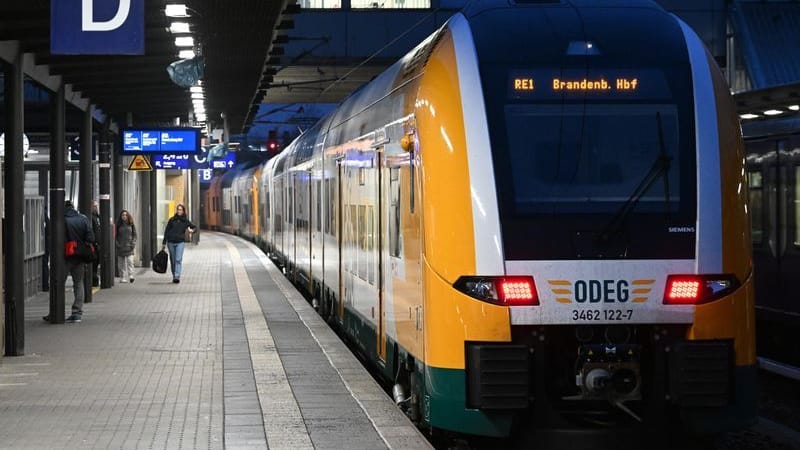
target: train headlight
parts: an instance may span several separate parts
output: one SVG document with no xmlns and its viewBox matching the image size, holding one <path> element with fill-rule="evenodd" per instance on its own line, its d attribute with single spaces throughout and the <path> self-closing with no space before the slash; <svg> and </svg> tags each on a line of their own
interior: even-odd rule
<svg viewBox="0 0 800 450">
<path fill-rule="evenodd" d="M 469 277 L 464 276 L 458 279 L 454 285 L 456 289 L 472 297 L 482 301 L 505 306 L 538 305 L 538 297 L 533 278 L 529 276 Z"/>
<path fill-rule="evenodd" d="M 664 296 L 663 303 L 675 305 L 684 304 L 703 304 L 727 295 L 738 287 L 739 283 L 734 275 L 726 274 L 720 275 L 672 275 L 668 276 Z"/>
</svg>

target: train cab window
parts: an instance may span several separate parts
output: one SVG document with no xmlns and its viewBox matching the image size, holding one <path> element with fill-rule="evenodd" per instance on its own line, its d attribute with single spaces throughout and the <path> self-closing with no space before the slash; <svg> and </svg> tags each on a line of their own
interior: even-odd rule
<svg viewBox="0 0 800 450">
<path fill-rule="evenodd" d="M 762 244 L 764 234 L 763 217 L 763 175 L 761 171 L 748 171 L 749 197 L 749 201 L 751 213 L 751 232 L 753 244 Z"/>
</svg>

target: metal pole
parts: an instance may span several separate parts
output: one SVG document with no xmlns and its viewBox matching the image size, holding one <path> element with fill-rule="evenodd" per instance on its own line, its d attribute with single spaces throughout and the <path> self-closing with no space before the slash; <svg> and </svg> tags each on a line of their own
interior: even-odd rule
<svg viewBox="0 0 800 450">
<path fill-rule="evenodd" d="M 141 207 L 140 211 L 142 229 L 139 240 L 141 244 L 142 266 L 146 267 L 150 265 L 153 254 L 151 250 L 151 222 L 148 217 L 152 214 L 150 210 L 150 182 L 151 172 L 138 172 L 142 175 L 139 178 L 141 185 Z"/>
<path fill-rule="evenodd" d="M 152 232 L 148 237 L 151 247 L 151 255 L 154 255 L 158 252 L 159 248 L 157 241 L 157 236 L 159 229 L 158 224 L 157 191 L 157 173 L 151 170 L 150 175 L 150 200 L 150 228 Z"/>
<path fill-rule="evenodd" d="M 50 246 L 49 250 L 50 258 L 50 288 L 49 295 L 50 303 L 49 314 L 51 323 L 65 323 L 65 274 L 66 270 L 64 248 L 66 228 L 64 216 L 65 212 L 65 95 L 64 87 L 62 84 L 52 97 L 51 108 L 50 176 L 49 225 Z"/>
<path fill-rule="evenodd" d="M 84 215 L 92 222 L 92 177 L 93 173 L 92 166 L 92 119 L 92 107 L 90 104 L 83 116 L 83 121 L 79 136 L 80 142 L 79 155 L 80 159 L 79 174 L 79 210 Z M 93 263 L 84 264 L 84 303 L 92 303 Z M 97 243 L 101 242 L 98 236 L 94 236 Z"/>
<path fill-rule="evenodd" d="M 107 121 L 103 130 L 103 139 L 100 145 L 99 154 L 99 206 L 101 219 L 101 248 L 102 256 L 101 265 L 102 269 L 101 284 L 101 288 L 105 289 L 113 287 L 114 272 L 113 268 L 111 248 L 111 202 L 110 187 L 111 155 L 114 141 L 108 127 Z"/>
<path fill-rule="evenodd" d="M 50 246 L 50 241 L 49 230 L 46 229 L 44 234 L 45 236 L 45 254 L 42 260 L 42 283 L 41 290 L 47 292 L 50 288 L 50 283 L 49 274 L 50 270 L 49 266 Z M 44 198 L 43 212 L 43 216 L 45 219 L 45 223 L 47 223 L 47 215 L 49 210 L 48 179 L 48 171 L 44 169 L 38 169 L 39 194 Z"/>
<path fill-rule="evenodd" d="M 5 145 L 5 230 L 23 230 L 24 194 L 24 166 L 23 143 L 24 117 L 24 78 L 22 53 L 17 52 L 14 63 L 7 67 L 4 78 L 6 116 Z M 19 234 L 6 232 L 4 247 L 6 252 L 5 259 L 5 277 L 6 283 L 5 312 L 6 326 L 5 355 L 10 356 L 20 356 L 24 354 L 24 241 Z"/>
</svg>

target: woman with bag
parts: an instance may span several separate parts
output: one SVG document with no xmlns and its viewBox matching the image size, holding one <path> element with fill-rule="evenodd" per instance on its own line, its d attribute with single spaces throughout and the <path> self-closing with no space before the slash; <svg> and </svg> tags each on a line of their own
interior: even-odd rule
<svg viewBox="0 0 800 450">
<path fill-rule="evenodd" d="M 167 247 L 169 253 L 171 270 L 173 275 L 173 283 L 179 283 L 182 269 L 182 258 L 184 250 L 187 229 L 191 232 L 196 231 L 196 226 L 187 219 L 184 205 L 177 204 L 175 215 L 169 219 L 164 232 L 164 237 L 162 243 L 162 251 Z"/>
<path fill-rule="evenodd" d="M 115 244 L 117 259 L 117 264 L 120 275 L 120 283 L 134 282 L 133 271 L 133 255 L 137 239 L 137 235 L 133 219 L 130 213 L 126 210 L 122 210 L 116 223 Z"/>
</svg>

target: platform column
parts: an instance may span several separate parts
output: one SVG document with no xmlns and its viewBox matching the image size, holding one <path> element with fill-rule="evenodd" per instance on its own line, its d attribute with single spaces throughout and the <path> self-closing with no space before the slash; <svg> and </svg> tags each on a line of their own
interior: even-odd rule
<svg viewBox="0 0 800 450">
<path fill-rule="evenodd" d="M 108 122 L 103 127 L 103 138 L 99 150 L 99 207 L 101 219 L 101 249 L 102 253 L 101 268 L 101 289 L 112 288 L 114 279 L 114 265 L 112 259 L 112 252 L 111 248 L 112 244 L 111 219 L 111 201 L 110 188 L 111 154 L 113 150 L 114 141 L 112 134 L 108 128 Z"/>
<path fill-rule="evenodd" d="M 50 288 L 49 293 L 50 305 L 49 309 L 50 323 L 65 323 L 65 258 L 64 254 L 65 232 L 65 161 L 65 91 L 63 83 L 54 94 L 51 103 L 50 182 L 49 214 L 48 231 L 50 238 Z"/>
<path fill-rule="evenodd" d="M 88 218 L 91 226 L 92 218 L 92 193 L 93 189 L 92 184 L 93 173 L 92 166 L 92 152 L 93 148 L 92 129 L 92 106 L 88 105 L 87 111 L 83 115 L 82 125 L 80 130 L 79 167 L 79 211 Z M 84 303 L 91 303 L 93 298 L 92 296 L 93 264 L 89 263 L 84 265 Z M 99 237 L 95 236 L 96 243 L 101 243 Z"/>
<path fill-rule="evenodd" d="M 7 67 L 4 78 L 6 118 L 5 129 L 5 231 L 5 273 L 6 287 L 5 308 L 6 328 L 5 355 L 10 356 L 24 355 L 24 241 L 23 237 L 24 181 L 23 131 L 24 127 L 24 89 L 23 54 L 17 51 L 15 61 Z"/>
</svg>

